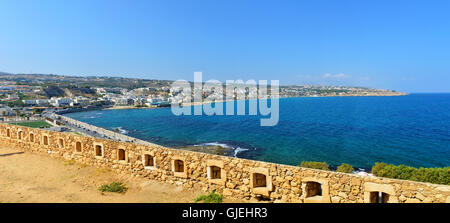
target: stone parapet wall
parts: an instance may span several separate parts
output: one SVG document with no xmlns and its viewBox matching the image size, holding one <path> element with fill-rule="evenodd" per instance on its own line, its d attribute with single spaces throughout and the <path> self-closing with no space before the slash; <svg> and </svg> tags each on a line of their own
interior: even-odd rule
<svg viewBox="0 0 450 223">
<path fill-rule="evenodd" d="M 450 186 L 375 177 L 370 177 L 270 163 L 181 150 L 172 149 L 156 145 L 143 145 L 89 137 L 68 133 L 54 132 L 6 124 L 0 124 L 0 144 L 20 149 L 24 151 L 48 154 L 53 157 L 77 161 L 75 162 L 111 169 L 119 173 L 129 174 L 168 183 L 182 186 L 189 189 L 201 190 L 206 193 L 215 190 L 223 195 L 243 199 L 249 199 L 253 198 L 278 202 L 309 202 L 354 203 L 388 202 L 393 203 L 432 202 L 450 202 Z"/>
</svg>

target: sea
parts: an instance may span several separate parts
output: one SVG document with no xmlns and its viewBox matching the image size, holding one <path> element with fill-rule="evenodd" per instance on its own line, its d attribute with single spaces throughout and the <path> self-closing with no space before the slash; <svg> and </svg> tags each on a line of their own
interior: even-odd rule
<svg viewBox="0 0 450 223">
<path fill-rule="evenodd" d="M 344 162 L 362 170 L 370 170 L 376 161 L 398 165 L 402 164 L 415 167 L 441 167 L 450 166 L 450 94 L 412 94 L 404 96 L 332 97 L 313 97 L 283 98 L 279 99 L 279 123 L 274 126 L 260 126 L 260 119 L 268 116 L 256 115 L 233 115 L 229 116 L 215 115 L 211 116 L 205 115 L 173 115 L 171 108 L 112 110 L 99 110 L 66 114 L 66 116 L 91 124 L 109 129 L 118 129 L 124 134 L 165 146 L 177 148 L 200 146 L 220 146 L 228 151 L 225 155 L 249 159 L 292 165 L 298 165 L 303 161 L 317 161 L 326 162 L 332 169 Z"/>
</svg>

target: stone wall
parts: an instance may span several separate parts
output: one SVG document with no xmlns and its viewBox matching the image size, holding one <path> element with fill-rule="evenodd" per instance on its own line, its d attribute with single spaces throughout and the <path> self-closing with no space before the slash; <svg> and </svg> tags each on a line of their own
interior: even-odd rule
<svg viewBox="0 0 450 223">
<path fill-rule="evenodd" d="M 54 132 L 6 124 L 0 124 L 0 144 L 20 149 L 28 152 L 45 153 L 56 158 L 61 158 L 95 166 L 112 169 L 116 172 L 139 176 L 206 192 L 216 191 L 226 196 L 232 196 L 236 198 L 249 199 L 253 198 L 278 202 L 320 202 L 343 203 L 397 202 L 401 203 L 420 202 L 450 202 L 450 186 L 383 178 L 362 176 L 263 162 L 167 148 L 153 144 L 149 146 L 76 135 L 69 133 Z"/>
</svg>

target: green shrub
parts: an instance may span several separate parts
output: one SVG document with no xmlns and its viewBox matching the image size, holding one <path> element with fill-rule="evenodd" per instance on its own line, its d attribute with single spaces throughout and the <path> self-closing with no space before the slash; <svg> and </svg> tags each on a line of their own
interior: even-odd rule
<svg viewBox="0 0 450 223">
<path fill-rule="evenodd" d="M 126 192 L 128 188 L 123 185 L 122 183 L 118 182 L 114 182 L 108 185 L 103 185 L 97 189 L 100 191 L 103 192 L 111 192 L 122 193 Z"/>
<path fill-rule="evenodd" d="M 67 166 L 74 165 L 75 163 L 75 161 L 73 160 L 68 160 L 64 162 L 64 165 Z"/>
<path fill-rule="evenodd" d="M 438 184 L 450 185 L 450 167 L 438 168 L 424 168 L 422 167 L 418 169 L 416 168 L 403 165 L 396 166 L 392 164 L 380 163 L 376 163 L 372 168 L 372 172 L 375 176 L 399 179 L 416 181 L 427 182 Z"/>
<path fill-rule="evenodd" d="M 195 202 L 203 201 L 203 203 L 222 203 L 223 199 L 223 195 L 215 193 L 215 191 L 213 191 L 213 192 L 207 195 L 201 195 L 195 199 Z"/>
<path fill-rule="evenodd" d="M 317 169 L 326 170 L 330 170 L 326 162 L 322 162 L 308 161 L 302 161 L 300 165 L 301 167 Z"/>
<path fill-rule="evenodd" d="M 337 172 L 350 173 L 351 173 L 355 170 L 354 169 L 351 165 L 344 163 L 337 168 Z"/>
</svg>

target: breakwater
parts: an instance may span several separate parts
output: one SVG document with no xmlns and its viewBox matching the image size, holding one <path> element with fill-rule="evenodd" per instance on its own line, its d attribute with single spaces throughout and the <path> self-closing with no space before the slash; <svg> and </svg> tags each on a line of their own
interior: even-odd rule
<svg viewBox="0 0 450 223">
<path fill-rule="evenodd" d="M 64 116 L 53 113 L 44 115 L 47 119 L 55 122 L 58 124 L 62 124 L 68 127 L 79 131 L 95 137 L 110 139 L 123 142 L 132 142 L 137 144 L 146 145 L 154 145 L 152 143 L 132 137 L 122 134 L 115 132 L 99 127 L 92 125 Z"/>
</svg>

